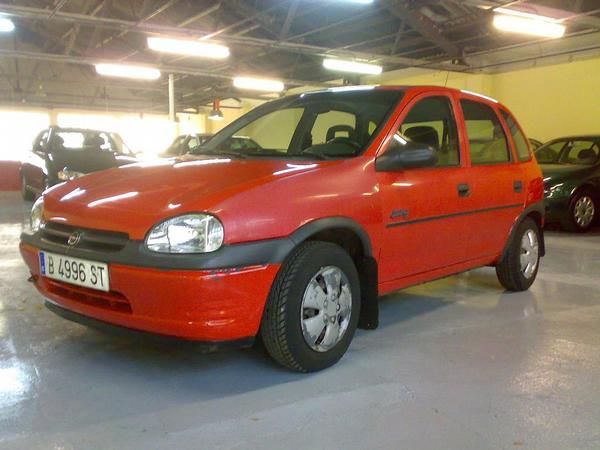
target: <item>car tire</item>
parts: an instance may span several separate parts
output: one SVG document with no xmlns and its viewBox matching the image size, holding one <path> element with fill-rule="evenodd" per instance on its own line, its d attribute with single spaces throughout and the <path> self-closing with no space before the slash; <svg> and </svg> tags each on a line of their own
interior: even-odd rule
<svg viewBox="0 0 600 450">
<path fill-rule="evenodd" d="M 528 217 L 518 225 L 509 245 L 506 253 L 500 262 L 496 265 L 496 273 L 499 281 L 504 288 L 510 291 L 520 291 L 527 290 L 535 280 L 539 268 L 540 252 L 540 231 L 537 223 Z"/>
<path fill-rule="evenodd" d="M 336 363 L 346 352 L 356 329 L 360 313 L 360 287 L 359 276 L 355 265 L 349 254 L 339 246 L 329 242 L 309 241 L 298 246 L 284 262 L 273 284 L 263 315 L 260 333 L 267 352 L 278 363 L 291 370 L 301 372 L 310 372 L 324 369 Z"/>
<path fill-rule="evenodd" d="M 568 215 L 561 223 L 563 228 L 567 231 L 581 233 L 588 232 L 593 225 L 597 215 L 597 206 L 593 192 L 588 189 L 584 188 L 577 191 L 572 197 L 569 203 Z"/>
<path fill-rule="evenodd" d="M 35 199 L 35 195 L 27 186 L 27 181 L 25 176 L 21 176 L 21 190 L 22 198 L 27 201 L 32 201 Z"/>
</svg>

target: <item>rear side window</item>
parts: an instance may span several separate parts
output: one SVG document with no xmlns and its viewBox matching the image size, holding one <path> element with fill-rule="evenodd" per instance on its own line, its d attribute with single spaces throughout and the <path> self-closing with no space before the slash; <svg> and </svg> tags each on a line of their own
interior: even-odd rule
<svg viewBox="0 0 600 450">
<path fill-rule="evenodd" d="M 471 162 L 475 165 L 501 163 L 510 161 L 510 153 L 506 137 L 498 117 L 493 109 L 487 105 L 479 102 L 464 99 L 460 101 L 463 111 L 468 138 L 469 142 Z"/>
<path fill-rule="evenodd" d="M 506 111 L 500 110 L 508 126 L 512 136 L 514 144 L 516 148 L 518 159 L 521 161 L 527 161 L 531 159 L 529 151 L 529 146 L 525 137 L 521 131 L 513 117 Z"/>
<path fill-rule="evenodd" d="M 417 102 L 411 109 L 404 120 L 399 131 L 404 139 L 429 145 L 435 149 L 438 157 L 437 166 L 454 166 L 459 165 L 459 150 L 456 125 L 449 98 L 440 96 L 426 98 Z"/>
</svg>

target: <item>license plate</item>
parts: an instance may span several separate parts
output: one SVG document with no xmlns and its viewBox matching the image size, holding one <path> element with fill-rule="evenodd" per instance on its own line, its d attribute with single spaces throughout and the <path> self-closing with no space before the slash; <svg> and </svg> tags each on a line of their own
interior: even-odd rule
<svg viewBox="0 0 600 450">
<path fill-rule="evenodd" d="M 104 263 L 80 259 L 41 251 L 39 253 L 40 273 L 44 276 L 53 279 L 76 285 L 108 292 L 110 289 L 109 284 L 108 265 Z"/>
</svg>

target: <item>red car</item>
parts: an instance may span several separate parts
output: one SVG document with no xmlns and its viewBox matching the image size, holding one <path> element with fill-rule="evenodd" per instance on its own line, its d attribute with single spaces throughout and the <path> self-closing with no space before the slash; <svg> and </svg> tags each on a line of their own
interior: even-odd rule
<svg viewBox="0 0 600 450">
<path fill-rule="evenodd" d="M 376 328 L 378 321 L 377 295 L 482 266 L 495 266 L 500 283 L 508 290 L 525 290 L 534 282 L 543 253 L 543 181 L 524 134 L 508 109 L 490 98 L 442 87 L 345 87 L 287 97 L 260 106 L 226 127 L 190 157 L 112 169 L 58 185 L 45 192 L 32 209 L 31 229 L 22 235 L 21 250 L 36 286 L 52 310 L 68 318 L 92 324 L 110 324 L 131 329 L 218 345 L 222 343 L 249 344 L 259 334 L 273 359 L 296 371 L 315 371 L 333 365 L 346 351 L 357 327 Z M 247 136 L 261 146 L 242 149 L 227 146 L 233 135 Z"/>
</svg>

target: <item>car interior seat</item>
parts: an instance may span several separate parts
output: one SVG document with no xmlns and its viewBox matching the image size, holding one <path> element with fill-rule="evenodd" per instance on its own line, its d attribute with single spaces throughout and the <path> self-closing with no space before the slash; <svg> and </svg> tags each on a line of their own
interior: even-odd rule
<svg viewBox="0 0 600 450">
<path fill-rule="evenodd" d="M 595 161 L 597 157 L 596 153 L 590 148 L 586 149 L 584 149 L 580 151 L 577 157 L 577 162 L 588 164 L 595 162 Z"/>
<path fill-rule="evenodd" d="M 349 138 L 350 140 L 357 141 L 357 137 L 355 129 L 349 125 L 336 125 L 329 128 L 326 134 L 326 143 L 337 137 Z M 348 134 L 345 136 L 343 135 L 338 137 L 337 133 L 343 133 Z"/>
<path fill-rule="evenodd" d="M 408 128 L 403 132 L 404 136 L 414 142 L 425 144 L 431 147 L 437 151 L 439 151 L 439 135 L 436 129 L 430 126 L 415 126 Z"/>
<path fill-rule="evenodd" d="M 64 143 L 64 139 L 58 135 L 57 134 L 53 134 L 50 139 L 48 145 L 49 150 L 52 152 L 65 150 Z"/>
<path fill-rule="evenodd" d="M 105 143 L 104 139 L 100 136 L 96 135 L 90 135 L 85 137 L 83 144 L 84 147 L 89 148 L 97 149 L 101 148 L 104 144 Z"/>
</svg>

